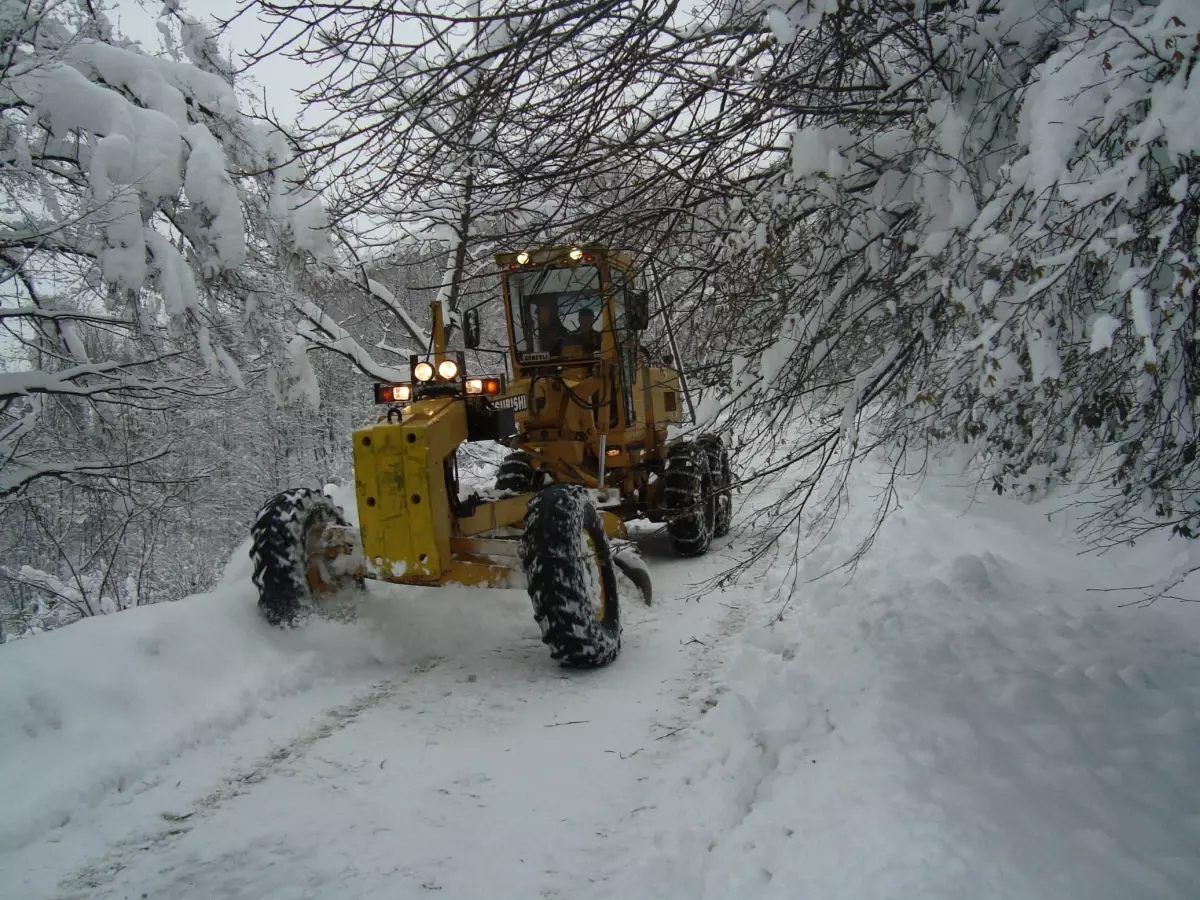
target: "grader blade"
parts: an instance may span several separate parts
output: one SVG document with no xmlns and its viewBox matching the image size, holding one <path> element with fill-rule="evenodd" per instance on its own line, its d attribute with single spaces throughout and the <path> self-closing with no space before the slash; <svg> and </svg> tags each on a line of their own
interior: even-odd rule
<svg viewBox="0 0 1200 900">
<path fill-rule="evenodd" d="M 649 572 L 635 544 L 630 543 L 614 544 L 613 549 L 613 560 L 615 564 L 629 580 L 633 582 L 640 592 L 646 605 L 650 606 L 652 602 L 652 585 Z"/>
</svg>

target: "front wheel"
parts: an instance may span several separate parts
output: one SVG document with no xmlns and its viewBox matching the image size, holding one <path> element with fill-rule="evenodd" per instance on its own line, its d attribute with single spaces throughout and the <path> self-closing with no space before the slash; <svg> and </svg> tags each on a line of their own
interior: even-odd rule
<svg viewBox="0 0 1200 900">
<path fill-rule="evenodd" d="M 251 529 L 252 543 L 250 554 L 254 569 L 252 579 L 259 591 L 259 609 L 269 623 L 278 626 L 292 626 L 305 618 L 312 609 L 314 589 L 321 593 L 331 593 L 360 584 L 354 577 L 339 575 L 317 565 L 321 537 L 328 524 L 346 525 L 341 508 L 321 492 L 309 489 L 294 489 L 277 494 L 261 508 Z"/>
<path fill-rule="evenodd" d="M 613 661 L 620 651 L 620 611 L 612 553 L 598 513 L 585 490 L 579 486 L 555 484 L 540 490 L 530 501 L 520 550 L 535 618 L 553 658 L 571 667 L 596 667 Z"/>
</svg>

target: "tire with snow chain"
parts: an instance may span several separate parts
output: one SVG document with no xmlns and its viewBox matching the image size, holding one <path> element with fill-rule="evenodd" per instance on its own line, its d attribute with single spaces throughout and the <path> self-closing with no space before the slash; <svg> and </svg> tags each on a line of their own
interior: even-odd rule
<svg viewBox="0 0 1200 900">
<path fill-rule="evenodd" d="M 539 473 L 534 469 L 533 464 L 534 457 L 530 454 L 523 451 L 517 451 L 507 455 L 498 469 L 496 484 L 496 491 L 517 494 L 530 492 L 535 489 L 539 480 Z"/>
<path fill-rule="evenodd" d="M 308 578 L 308 564 L 311 552 L 325 527 L 330 524 L 346 525 L 341 508 L 321 492 L 308 489 L 294 489 L 276 495 L 261 508 L 251 529 L 252 543 L 250 554 L 254 569 L 252 578 L 259 591 L 259 609 L 269 623 L 278 626 L 294 626 L 310 612 L 313 591 Z M 335 589 L 360 584 L 359 579 L 345 577 L 334 585 Z"/>
<path fill-rule="evenodd" d="M 729 533 L 732 515 L 732 476 L 730 459 L 728 449 L 719 435 L 709 434 L 700 437 L 697 442 L 702 446 L 707 455 L 710 475 L 713 487 L 715 508 L 712 534 L 714 538 L 721 538 Z"/>
<path fill-rule="evenodd" d="M 577 485 L 553 484 L 541 490 L 529 502 L 520 550 L 535 618 L 553 658 L 571 667 L 596 667 L 613 661 L 620 651 L 620 609 L 612 553 L 599 514 L 584 489 Z"/>
<path fill-rule="evenodd" d="M 704 447 L 697 442 L 685 441 L 674 445 L 669 449 L 664 481 L 664 497 L 667 516 L 667 531 L 674 549 L 679 555 L 687 557 L 701 555 L 709 549 L 714 533 L 717 506 L 709 464 L 709 457 Z"/>
</svg>

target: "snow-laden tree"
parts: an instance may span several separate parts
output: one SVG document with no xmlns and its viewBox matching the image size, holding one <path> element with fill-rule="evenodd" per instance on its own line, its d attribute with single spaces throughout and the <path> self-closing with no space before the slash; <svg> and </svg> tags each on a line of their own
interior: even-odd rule
<svg viewBox="0 0 1200 900">
<path fill-rule="evenodd" d="M 1100 545 L 1166 527 L 1188 537 L 1200 535 L 1196 451 L 1196 298 L 1200 89 L 1195 84 L 1200 18 L 1191 3 L 1025 3 L 800 5 L 761 11 L 774 39 L 811 59 L 838 60 L 841 110 L 819 80 L 790 94 L 799 116 L 786 169 L 776 171 L 742 215 L 743 228 L 729 239 L 733 254 L 786 247 L 786 268 L 772 284 L 787 300 L 776 343 L 743 367 L 735 390 L 746 410 L 783 410 L 826 424 L 805 432 L 790 453 L 832 459 L 832 446 L 853 447 L 868 435 L 890 446 L 900 465 L 949 441 L 966 441 L 996 490 L 1038 490 L 1064 480 L 1087 484 L 1098 497 L 1087 529 Z"/>
<path fill-rule="evenodd" d="M 266 493 L 297 480 L 327 478 L 345 459 L 327 449 L 365 413 L 366 400 L 314 410 L 323 381 L 338 395 L 348 374 L 342 365 L 309 359 L 313 348 L 330 347 L 365 371 L 386 377 L 396 371 L 376 362 L 324 305 L 397 304 L 392 294 L 338 268 L 323 208 L 304 182 L 285 134 L 248 113 L 210 33 L 168 2 L 158 23 L 170 52 L 157 58 L 118 36 L 96 2 L 29 3 L 0 1 L 0 482 L 0 619 L 9 633 L 53 626 L 78 617 L 181 595 L 211 584 L 216 564 Z M 410 341 L 415 325 L 397 308 L 396 323 Z"/>
<path fill-rule="evenodd" d="M 255 339 L 271 343 L 281 338 L 270 317 L 287 284 L 279 274 L 281 254 L 329 251 L 319 206 L 296 188 L 297 174 L 284 136 L 245 116 L 204 32 L 184 19 L 180 51 L 190 59 L 151 58 L 114 36 L 105 16 L 89 5 L 5 3 L 0 38 L 6 64 L 0 76 L 4 221 L 0 227 L 0 266 L 4 273 L 4 372 L 0 377 L 0 496 L 12 496 L 40 479 L 109 474 L 164 454 L 163 446 L 131 459 L 106 439 L 106 427 L 126 408 L 160 409 L 242 384 L 239 358 L 261 355 Z M 78 434 L 70 448 L 44 442 L 45 422 L 67 419 Z"/>
</svg>

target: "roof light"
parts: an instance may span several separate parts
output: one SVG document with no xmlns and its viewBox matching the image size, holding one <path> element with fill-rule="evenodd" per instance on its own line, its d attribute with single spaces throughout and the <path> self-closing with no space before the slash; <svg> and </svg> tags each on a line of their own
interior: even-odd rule
<svg viewBox="0 0 1200 900">
<path fill-rule="evenodd" d="M 519 264 L 523 265 L 528 263 L 530 259 L 529 253 L 525 251 L 522 251 L 517 254 L 516 259 Z"/>
<path fill-rule="evenodd" d="M 418 381 L 425 382 L 432 380 L 434 373 L 433 365 L 426 361 L 421 361 L 416 364 L 413 369 L 414 378 Z"/>
<path fill-rule="evenodd" d="M 444 380 L 449 381 L 454 379 L 458 374 L 458 366 L 455 361 L 446 359 L 442 361 L 438 366 L 438 374 Z"/>
<path fill-rule="evenodd" d="M 569 257 L 573 260 L 577 261 L 581 259 L 583 255 L 583 251 L 578 248 L 574 247 L 569 250 Z"/>
</svg>

